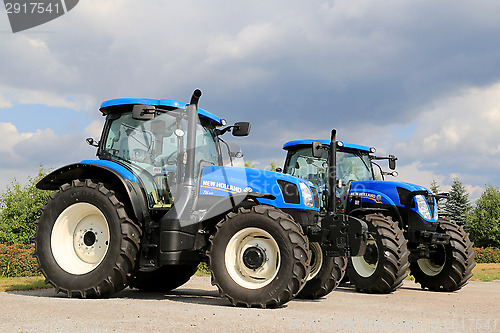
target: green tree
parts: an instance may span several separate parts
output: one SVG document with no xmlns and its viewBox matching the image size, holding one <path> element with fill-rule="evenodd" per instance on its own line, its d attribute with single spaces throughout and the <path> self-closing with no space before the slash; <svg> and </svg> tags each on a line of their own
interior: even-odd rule
<svg viewBox="0 0 500 333">
<path fill-rule="evenodd" d="M 433 179 L 431 184 L 430 189 L 433 194 L 437 194 L 439 193 L 439 189 L 440 187 L 435 179 Z"/>
<path fill-rule="evenodd" d="M 276 171 L 277 169 L 278 167 L 279 169 L 279 162 L 272 161 L 271 163 L 270 161 L 270 171 Z"/>
<path fill-rule="evenodd" d="M 244 163 L 245 167 L 250 168 L 255 168 L 255 167 L 251 161 L 250 160 L 248 161 L 244 161 Z"/>
<path fill-rule="evenodd" d="M 488 185 L 482 195 L 477 201 L 473 210 L 469 215 L 469 220 L 467 226 L 467 230 L 469 231 L 471 240 L 479 247 L 500 247 L 500 188 L 496 188 L 490 185 Z"/>
<path fill-rule="evenodd" d="M 468 197 L 468 193 L 465 187 L 462 183 L 457 177 L 453 179 L 452 187 L 449 193 L 449 196 L 444 209 L 445 213 L 450 219 L 455 221 L 459 224 L 465 224 L 467 219 L 467 214 L 471 211 L 472 207 Z"/>
<path fill-rule="evenodd" d="M 29 245 L 35 232 L 35 222 L 40 215 L 40 207 L 46 203 L 51 192 L 40 190 L 35 187 L 36 183 L 47 174 L 40 165 L 38 173 L 35 177 L 28 176 L 28 184 L 23 187 L 15 178 L 7 187 L 4 193 L 0 194 L 0 243 L 9 245 L 14 244 L 24 244 Z"/>
<path fill-rule="evenodd" d="M 438 214 L 442 216 L 442 215 L 446 215 L 446 209 L 445 211 L 446 203 L 446 199 L 441 198 L 441 199 L 438 200 Z M 433 194 L 439 194 L 440 192 L 440 186 L 434 178 L 433 181 L 431 183 L 430 189 Z"/>
</svg>

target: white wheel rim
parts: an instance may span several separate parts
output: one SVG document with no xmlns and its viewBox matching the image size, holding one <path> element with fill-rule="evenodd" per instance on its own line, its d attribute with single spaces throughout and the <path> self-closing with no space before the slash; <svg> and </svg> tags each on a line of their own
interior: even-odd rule
<svg viewBox="0 0 500 333">
<path fill-rule="evenodd" d="M 225 264 L 230 277 L 239 285 L 248 289 L 259 289 L 271 283 L 278 273 L 280 265 L 280 252 L 279 247 L 275 240 L 267 231 L 257 228 L 246 228 L 234 234 L 226 246 L 225 255 Z M 264 262 L 261 266 L 255 269 L 246 266 L 243 257 L 245 251 L 250 248 L 257 248 L 265 254 Z"/>
<path fill-rule="evenodd" d="M 315 242 L 311 243 L 310 244 L 310 249 L 312 252 L 312 256 L 310 266 L 310 272 L 306 280 L 307 281 L 308 281 L 314 278 L 319 272 L 323 263 L 323 255 L 321 247 L 319 243 Z"/>
<path fill-rule="evenodd" d="M 417 260 L 417 263 L 422 272 L 428 276 L 435 276 L 439 274 L 443 270 L 446 260 L 446 252 L 443 254 L 445 255 L 445 259 L 443 263 L 444 264 L 439 265 L 435 264 L 431 259 L 426 258 L 422 258 Z"/>
<path fill-rule="evenodd" d="M 375 271 L 377 268 L 379 261 L 377 257 L 377 261 L 375 264 L 371 264 L 365 261 L 364 256 L 357 256 L 355 257 L 351 257 L 351 261 L 354 268 L 357 273 L 361 276 L 366 278 L 371 276 Z M 375 246 L 377 250 L 377 254 L 378 252 L 378 247 L 375 240 L 371 239 L 367 241 L 367 246 Z"/>
<path fill-rule="evenodd" d="M 57 263 L 62 269 L 71 274 L 80 275 L 88 273 L 96 268 L 103 260 L 109 248 L 109 229 L 107 221 L 102 212 L 94 205 L 87 203 L 77 203 L 66 208 L 58 217 L 54 224 L 51 235 L 51 245 L 52 253 Z"/>
</svg>

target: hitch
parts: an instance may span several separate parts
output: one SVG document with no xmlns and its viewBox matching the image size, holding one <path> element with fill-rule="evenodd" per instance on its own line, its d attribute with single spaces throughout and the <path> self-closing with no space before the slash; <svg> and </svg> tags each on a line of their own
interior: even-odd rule
<svg viewBox="0 0 500 333">
<path fill-rule="evenodd" d="M 341 214 L 332 214 L 325 217 L 321 222 L 322 228 L 324 230 L 323 239 L 325 251 L 327 256 L 361 256 L 365 253 L 368 236 L 368 226 L 364 221 L 352 216 Z"/>
</svg>

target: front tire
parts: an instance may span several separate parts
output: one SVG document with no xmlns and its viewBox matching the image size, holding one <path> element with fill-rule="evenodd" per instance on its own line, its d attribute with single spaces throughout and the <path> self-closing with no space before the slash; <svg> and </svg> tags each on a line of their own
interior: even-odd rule
<svg viewBox="0 0 500 333">
<path fill-rule="evenodd" d="M 381 214 L 369 214 L 363 218 L 367 222 L 370 234 L 365 255 L 357 257 L 349 257 L 348 261 L 347 274 L 350 281 L 358 291 L 372 293 L 389 293 L 394 291 L 401 286 L 407 274 L 409 252 L 407 248 L 407 241 L 397 223 L 392 221 L 392 217 L 387 217 Z"/>
<path fill-rule="evenodd" d="M 211 245 L 209 256 L 209 268 L 212 274 L 212 284 L 217 286 L 222 296 L 228 298 L 232 305 L 238 306 L 268 308 L 280 306 L 293 298 L 300 290 L 308 274 L 308 266 L 309 262 L 307 238 L 303 234 L 301 227 L 287 214 L 271 206 L 257 205 L 249 209 L 239 208 L 237 212 L 227 214 L 224 220 L 217 224 L 215 234 L 210 237 Z"/>
<path fill-rule="evenodd" d="M 39 264 L 39 269 L 46 278 L 46 282 L 54 286 L 57 292 L 64 292 L 70 297 L 105 297 L 123 289 L 128 285 L 135 267 L 140 244 L 141 228 L 129 218 L 124 205 L 116 196 L 114 191 L 106 185 L 87 180 L 75 180 L 70 184 L 62 185 L 59 190 L 51 194 L 48 202 L 42 209 L 42 214 L 36 223 L 35 246 L 35 256 Z"/>
<path fill-rule="evenodd" d="M 440 291 L 449 292 L 461 289 L 468 281 L 472 276 L 472 270 L 475 266 L 473 244 L 469 238 L 469 234 L 465 232 L 464 228 L 449 220 L 439 220 L 439 224 L 438 229 L 442 230 L 448 235 L 450 235 L 450 243 L 445 245 L 437 245 L 434 252 L 430 258 L 423 258 L 411 263 L 410 268 L 411 273 L 415 278 L 415 282 L 420 284 L 423 289 L 428 289 L 434 291 Z"/>
<path fill-rule="evenodd" d="M 323 249 L 319 243 L 310 243 L 311 257 L 310 272 L 305 285 L 296 298 L 307 299 L 315 299 L 326 296 L 337 287 L 344 276 L 347 264 L 347 259 L 344 257 L 327 257 L 325 254 Z"/>
</svg>

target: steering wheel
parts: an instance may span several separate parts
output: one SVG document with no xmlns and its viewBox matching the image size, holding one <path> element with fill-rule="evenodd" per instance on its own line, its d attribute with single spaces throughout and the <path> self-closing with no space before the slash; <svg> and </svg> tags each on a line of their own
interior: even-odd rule
<svg viewBox="0 0 500 333">
<path fill-rule="evenodd" d="M 175 165 L 177 162 L 177 156 L 174 157 L 175 154 L 177 154 L 177 151 L 175 150 L 170 154 L 168 155 L 165 161 L 166 164 L 169 165 Z"/>
</svg>

